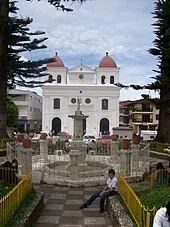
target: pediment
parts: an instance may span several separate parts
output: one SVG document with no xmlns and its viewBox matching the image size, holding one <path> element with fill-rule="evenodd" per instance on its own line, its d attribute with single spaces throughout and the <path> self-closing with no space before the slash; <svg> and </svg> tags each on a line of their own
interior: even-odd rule
<svg viewBox="0 0 170 227">
<path fill-rule="evenodd" d="M 83 64 L 81 64 L 68 70 L 68 74 L 70 72 L 76 72 L 80 73 L 87 72 L 94 72 L 95 70 Z"/>
</svg>

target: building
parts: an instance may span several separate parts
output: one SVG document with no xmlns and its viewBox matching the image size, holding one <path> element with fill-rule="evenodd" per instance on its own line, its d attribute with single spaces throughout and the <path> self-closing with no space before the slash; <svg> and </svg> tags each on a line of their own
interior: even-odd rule
<svg viewBox="0 0 170 227">
<path fill-rule="evenodd" d="M 129 125 L 129 105 L 133 102 L 129 100 L 126 101 L 120 101 L 119 104 L 119 126 L 122 127 L 128 127 Z"/>
<path fill-rule="evenodd" d="M 81 63 L 80 65 L 69 69 L 65 66 L 61 58 L 56 54 L 54 62 L 47 64 L 47 72 L 50 74 L 49 79 L 49 83 L 47 83 L 42 87 L 43 95 L 43 110 L 42 127 L 43 131 L 47 132 L 54 130 L 55 134 L 61 131 L 66 131 L 73 135 L 73 119 L 68 118 L 68 115 L 73 114 L 77 107 L 77 99 L 81 99 L 81 110 L 84 114 L 90 116 L 84 121 L 83 125 L 84 133 L 95 134 L 93 135 L 98 136 L 105 132 L 111 132 L 113 127 L 119 126 L 119 104 L 120 88 L 115 84 L 119 82 L 119 71 L 120 69 L 115 62 L 107 53 L 100 62 L 99 66 L 94 69 Z"/>
<path fill-rule="evenodd" d="M 129 107 L 129 126 L 133 128 L 134 132 L 139 133 L 142 131 L 140 130 L 147 130 L 156 131 L 158 126 L 159 114 L 159 108 L 151 103 L 149 100 L 142 99 L 140 100 L 133 101 L 128 105 Z"/>
<path fill-rule="evenodd" d="M 17 126 L 16 126 L 19 132 L 29 132 L 33 131 L 38 132 L 41 130 L 42 126 L 42 97 L 39 95 L 37 93 L 26 90 L 12 89 L 10 89 L 8 93 L 8 95 L 13 102 L 18 106 L 19 112 L 19 117 L 18 121 Z"/>
</svg>

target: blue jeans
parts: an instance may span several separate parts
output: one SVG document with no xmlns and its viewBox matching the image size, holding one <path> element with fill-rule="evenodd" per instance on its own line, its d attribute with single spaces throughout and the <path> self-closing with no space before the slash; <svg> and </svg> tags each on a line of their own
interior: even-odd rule
<svg viewBox="0 0 170 227">
<path fill-rule="evenodd" d="M 104 210 L 104 207 L 105 199 L 109 197 L 114 195 L 115 193 L 116 195 L 116 191 L 110 192 L 105 192 L 100 196 L 100 193 L 103 191 L 98 191 L 100 192 L 96 192 L 92 194 L 92 196 L 84 203 L 87 204 L 89 206 L 91 205 L 96 198 L 100 197 L 100 206 L 100 210 Z"/>
</svg>

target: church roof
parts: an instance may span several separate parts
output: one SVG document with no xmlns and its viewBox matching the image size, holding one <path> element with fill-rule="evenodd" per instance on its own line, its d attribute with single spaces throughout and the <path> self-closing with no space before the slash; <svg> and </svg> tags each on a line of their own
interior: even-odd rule
<svg viewBox="0 0 170 227">
<path fill-rule="evenodd" d="M 54 61 L 50 63 L 47 64 L 47 67 L 65 67 L 63 62 L 61 58 L 59 57 L 57 53 L 56 54 L 54 58 Z"/>
<path fill-rule="evenodd" d="M 115 62 L 108 54 L 108 52 L 106 52 L 106 56 L 104 57 L 103 58 L 100 62 L 99 67 L 112 68 L 117 68 L 117 66 Z"/>
</svg>

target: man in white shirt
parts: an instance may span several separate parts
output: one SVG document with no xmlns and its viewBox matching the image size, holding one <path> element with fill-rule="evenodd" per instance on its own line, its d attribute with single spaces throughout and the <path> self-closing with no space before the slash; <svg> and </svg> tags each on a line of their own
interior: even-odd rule
<svg viewBox="0 0 170 227">
<path fill-rule="evenodd" d="M 87 201 L 80 206 L 80 209 L 82 209 L 86 208 L 92 204 L 94 200 L 98 197 L 100 197 L 100 213 L 103 213 L 104 211 L 104 207 L 105 199 L 109 197 L 114 195 L 118 189 L 118 181 L 116 176 L 115 175 L 115 171 L 112 169 L 111 168 L 108 172 L 108 175 L 109 177 L 107 181 L 107 184 L 103 191 L 99 191 L 94 193 Z"/>
<path fill-rule="evenodd" d="M 167 207 L 163 207 L 159 209 L 156 213 L 154 218 L 153 227 L 170 227 L 170 201 L 169 201 L 166 206 Z"/>
</svg>

